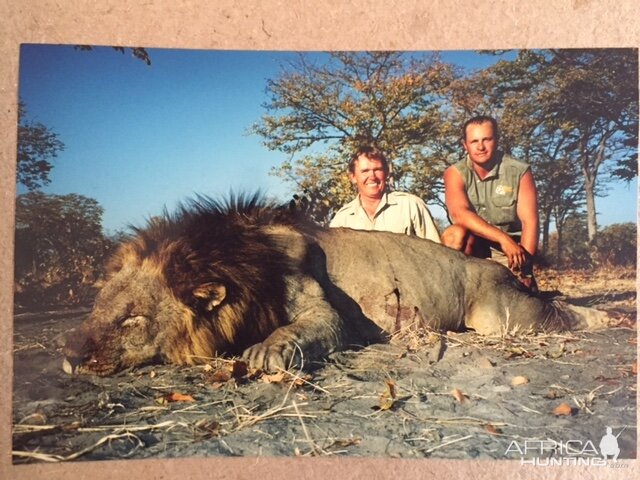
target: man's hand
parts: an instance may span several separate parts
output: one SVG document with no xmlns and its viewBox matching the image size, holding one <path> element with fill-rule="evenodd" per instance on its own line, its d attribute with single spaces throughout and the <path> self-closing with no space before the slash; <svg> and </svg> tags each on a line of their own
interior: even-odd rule
<svg viewBox="0 0 640 480">
<path fill-rule="evenodd" d="M 527 256 L 530 256 L 524 247 L 514 241 L 509 235 L 505 234 L 500 242 L 500 245 L 502 250 L 506 256 L 508 261 L 508 267 L 511 269 L 519 269 L 527 262 Z"/>
</svg>

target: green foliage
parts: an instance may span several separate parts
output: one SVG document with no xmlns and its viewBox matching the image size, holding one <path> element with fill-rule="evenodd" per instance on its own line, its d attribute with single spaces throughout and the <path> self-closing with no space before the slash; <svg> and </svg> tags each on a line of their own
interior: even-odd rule
<svg viewBox="0 0 640 480">
<path fill-rule="evenodd" d="M 563 229 L 550 235 L 550 244 L 544 259 L 547 264 L 553 263 L 562 266 L 574 268 L 615 267 L 627 267 L 636 265 L 637 245 L 637 226 L 633 223 L 612 224 L 599 231 L 595 242 L 589 245 L 587 232 L 586 217 L 584 214 L 580 216 L 573 216 L 568 219 Z"/>
<path fill-rule="evenodd" d="M 147 66 L 151 66 L 151 59 L 146 49 L 139 47 L 130 48 L 132 56 L 144 62 Z M 75 45 L 74 48 L 81 51 L 91 51 L 94 47 L 87 45 Z M 126 49 L 123 47 L 114 46 L 113 49 L 123 54 L 124 54 Z"/>
<path fill-rule="evenodd" d="M 593 247 L 592 257 L 597 266 L 635 266 L 637 262 L 637 226 L 633 223 L 623 223 L 608 226 L 599 232 Z"/>
<path fill-rule="evenodd" d="M 591 260 L 589 248 L 585 213 L 571 215 L 567 218 L 562 228 L 553 233 L 549 237 L 549 243 L 544 256 L 544 263 L 553 264 L 559 267 L 582 268 L 586 268 L 591 266 Z"/>
<path fill-rule="evenodd" d="M 638 112 L 638 51 L 633 49 L 568 49 L 552 50 L 520 51 L 513 62 L 500 61 L 482 73 L 492 80 L 494 88 L 486 101 L 502 110 L 503 145 L 522 156 L 536 167 L 546 164 L 553 169 L 555 186 L 547 178 L 539 176 L 543 221 L 549 219 L 552 205 L 560 205 L 561 217 L 573 211 L 584 202 L 587 213 L 587 228 L 589 241 L 593 241 L 597 231 L 595 199 L 607 181 L 615 178 L 629 180 L 637 176 Z M 565 186 L 566 194 L 556 187 L 559 178 Z"/>
<path fill-rule="evenodd" d="M 58 135 L 45 126 L 39 123 L 30 122 L 26 120 L 26 107 L 20 100 L 18 114 L 17 173 L 17 181 L 31 191 L 38 189 L 50 182 L 49 175 L 52 168 L 52 161 L 56 158 L 58 153 L 64 149 L 64 144 L 58 139 Z"/>
<path fill-rule="evenodd" d="M 437 201 L 442 188 L 442 173 L 456 149 L 443 139 L 449 131 L 442 122 L 446 86 L 456 76 L 452 67 L 442 63 L 435 57 L 416 56 L 411 58 L 399 52 L 341 52 L 331 54 L 327 62 L 313 65 L 307 55 L 302 55 L 276 78 L 267 82 L 268 101 L 264 106 L 267 112 L 257 124 L 252 127 L 252 132 L 260 135 L 269 149 L 282 151 L 291 157 L 273 172 L 295 185 L 296 190 L 311 198 L 314 203 L 325 206 L 324 212 L 331 212 L 352 198 L 354 194 L 346 173 L 349 158 L 357 148 L 365 144 L 375 146 L 384 151 L 391 164 L 391 179 L 396 188 L 413 192 L 427 201 Z M 319 221 L 324 221 L 326 216 L 321 211 Z"/>
<path fill-rule="evenodd" d="M 82 295 L 90 293 L 90 285 L 95 281 L 100 270 L 100 266 L 111 244 L 102 234 L 101 227 L 102 207 L 93 199 L 74 194 L 64 195 L 47 195 L 40 192 L 32 192 L 17 196 L 16 209 L 16 229 L 15 234 L 16 246 L 15 266 L 16 300 L 22 304 L 53 303 L 76 303 L 87 299 Z"/>
</svg>

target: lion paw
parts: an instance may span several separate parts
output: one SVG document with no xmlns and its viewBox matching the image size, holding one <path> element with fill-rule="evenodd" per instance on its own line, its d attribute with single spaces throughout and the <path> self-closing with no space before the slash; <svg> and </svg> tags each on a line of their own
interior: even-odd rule
<svg viewBox="0 0 640 480">
<path fill-rule="evenodd" d="M 266 372 L 271 373 L 289 369 L 296 365 L 300 365 L 300 360 L 299 349 L 295 343 L 283 341 L 277 342 L 270 342 L 266 341 L 252 346 L 245 350 L 242 356 L 243 360 L 247 361 L 251 368 L 260 369 Z"/>
</svg>

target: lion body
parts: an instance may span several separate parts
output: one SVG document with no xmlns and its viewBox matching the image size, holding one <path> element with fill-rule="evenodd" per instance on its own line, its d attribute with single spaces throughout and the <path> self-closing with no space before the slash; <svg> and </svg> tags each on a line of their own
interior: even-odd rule
<svg viewBox="0 0 640 480">
<path fill-rule="evenodd" d="M 65 367 L 66 371 L 107 375 L 125 368 L 158 360 L 179 364 L 195 363 L 220 354 L 243 354 L 254 367 L 272 371 L 289 366 L 292 360 L 300 363 L 351 346 L 383 341 L 399 330 L 414 328 L 453 330 L 472 328 L 484 334 L 583 328 L 601 324 L 604 313 L 544 301 L 526 292 L 506 268 L 489 261 L 470 258 L 433 242 L 398 234 L 337 229 L 326 230 L 310 228 L 282 210 L 264 204 L 256 197 L 225 206 L 205 199 L 134 232 L 110 261 L 108 277 L 96 300 L 92 314 L 67 341 Z"/>
</svg>

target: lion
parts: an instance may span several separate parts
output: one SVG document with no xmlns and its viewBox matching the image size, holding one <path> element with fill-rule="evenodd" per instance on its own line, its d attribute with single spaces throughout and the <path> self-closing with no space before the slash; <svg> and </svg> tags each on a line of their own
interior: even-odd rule
<svg viewBox="0 0 640 480">
<path fill-rule="evenodd" d="M 608 315 L 597 310 L 572 306 L 558 301 L 546 301 L 527 292 L 507 268 L 488 260 L 472 258 L 428 240 L 393 233 L 320 228 L 258 195 L 230 197 L 226 202 L 201 196 L 160 217 L 154 218 L 143 228 L 134 228 L 107 264 L 105 282 L 87 319 L 67 337 L 63 367 L 66 372 L 108 376 L 127 368 L 158 362 L 190 366 L 220 355 L 242 356 L 254 368 L 270 372 L 322 358 L 335 351 L 387 340 L 399 330 L 427 328 L 444 331 L 472 329 L 482 334 L 552 331 L 604 327 Z"/>
</svg>

